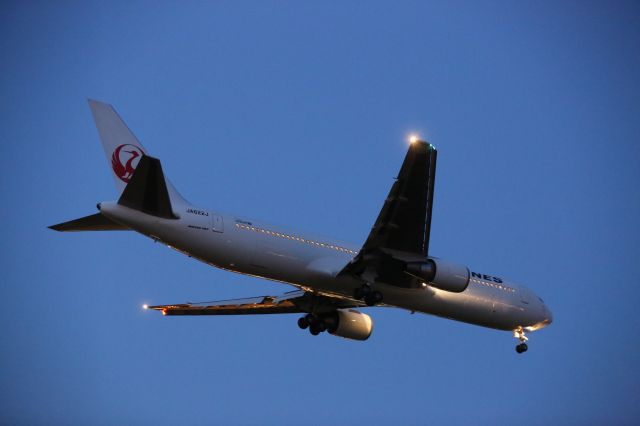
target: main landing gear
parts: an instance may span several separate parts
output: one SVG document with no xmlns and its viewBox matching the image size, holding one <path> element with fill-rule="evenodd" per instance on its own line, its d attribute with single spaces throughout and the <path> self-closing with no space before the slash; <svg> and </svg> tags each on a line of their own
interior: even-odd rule
<svg viewBox="0 0 640 426">
<path fill-rule="evenodd" d="M 528 339 L 525 335 L 524 331 L 521 327 L 515 330 L 514 331 L 514 337 L 519 338 L 517 339 L 521 342 L 516 347 L 516 352 L 520 354 L 526 352 L 528 349 L 526 342 Z"/>
<path fill-rule="evenodd" d="M 311 334 L 315 336 L 326 330 L 326 326 L 321 318 L 312 314 L 308 314 L 298 319 L 298 324 L 299 328 L 304 329 L 308 328 Z"/>
<path fill-rule="evenodd" d="M 373 306 L 382 302 L 383 296 L 381 292 L 373 290 L 369 284 L 366 284 L 360 287 L 359 287 L 354 290 L 354 298 L 358 300 L 363 300 L 367 306 Z"/>
</svg>

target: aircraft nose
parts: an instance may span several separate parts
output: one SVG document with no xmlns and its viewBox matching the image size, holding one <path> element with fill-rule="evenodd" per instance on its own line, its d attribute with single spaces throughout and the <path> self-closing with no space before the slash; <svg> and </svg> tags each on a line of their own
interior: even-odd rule
<svg viewBox="0 0 640 426">
<path fill-rule="evenodd" d="M 545 304 L 543 308 L 544 309 L 545 317 L 546 317 L 545 319 L 548 324 L 551 324 L 553 321 L 553 315 L 550 309 Z"/>
</svg>

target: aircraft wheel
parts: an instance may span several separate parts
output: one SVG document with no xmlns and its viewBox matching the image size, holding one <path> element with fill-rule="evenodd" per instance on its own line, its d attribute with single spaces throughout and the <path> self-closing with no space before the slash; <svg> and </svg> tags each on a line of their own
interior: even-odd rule
<svg viewBox="0 0 640 426">
<path fill-rule="evenodd" d="M 299 328 L 302 329 L 306 329 L 309 327 L 309 323 L 306 317 L 302 317 L 298 319 L 297 323 Z"/>
<path fill-rule="evenodd" d="M 311 325 L 309 328 L 310 334 L 314 336 L 316 336 L 320 334 L 322 330 L 320 328 L 318 325 Z"/>
<path fill-rule="evenodd" d="M 528 347 L 526 343 L 522 343 L 516 346 L 516 352 L 519 353 L 523 353 L 527 351 L 528 349 Z"/>
<path fill-rule="evenodd" d="M 359 287 L 354 290 L 354 298 L 357 300 L 362 300 L 364 296 L 362 287 Z"/>
<path fill-rule="evenodd" d="M 382 294 L 377 291 L 375 291 L 365 296 L 364 300 L 367 305 L 369 306 L 373 306 L 381 302 L 383 298 Z"/>
<path fill-rule="evenodd" d="M 317 323 L 317 317 L 310 313 L 304 316 L 304 317 L 307 322 L 310 325 L 315 325 L 313 324 Z"/>
<path fill-rule="evenodd" d="M 359 287 L 354 290 L 354 298 L 358 300 L 361 300 L 365 298 L 369 295 L 371 294 L 371 287 L 368 285 L 362 285 L 364 286 Z"/>
</svg>

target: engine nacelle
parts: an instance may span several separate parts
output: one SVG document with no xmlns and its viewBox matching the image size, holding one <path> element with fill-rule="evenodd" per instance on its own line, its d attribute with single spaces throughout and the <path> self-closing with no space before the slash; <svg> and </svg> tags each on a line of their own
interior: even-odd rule
<svg viewBox="0 0 640 426">
<path fill-rule="evenodd" d="M 358 311 L 349 309 L 350 310 L 338 310 L 333 313 L 324 320 L 327 327 L 327 331 L 331 334 L 349 339 L 359 340 L 363 341 L 368 339 L 372 332 L 373 324 L 371 317 Z"/>
<path fill-rule="evenodd" d="M 459 293 L 466 289 L 470 280 L 470 272 L 467 267 L 440 259 L 430 258 L 424 262 L 414 263 L 408 263 L 406 272 L 422 280 L 432 286 L 442 290 Z"/>
</svg>

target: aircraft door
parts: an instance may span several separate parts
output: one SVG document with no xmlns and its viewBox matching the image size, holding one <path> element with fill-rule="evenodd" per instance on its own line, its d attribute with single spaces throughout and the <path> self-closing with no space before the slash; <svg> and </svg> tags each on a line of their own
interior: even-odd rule
<svg viewBox="0 0 640 426">
<path fill-rule="evenodd" d="M 220 233 L 224 233 L 224 224 L 223 217 L 220 215 L 213 213 L 211 216 L 211 227 L 212 231 Z"/>
</svg>

